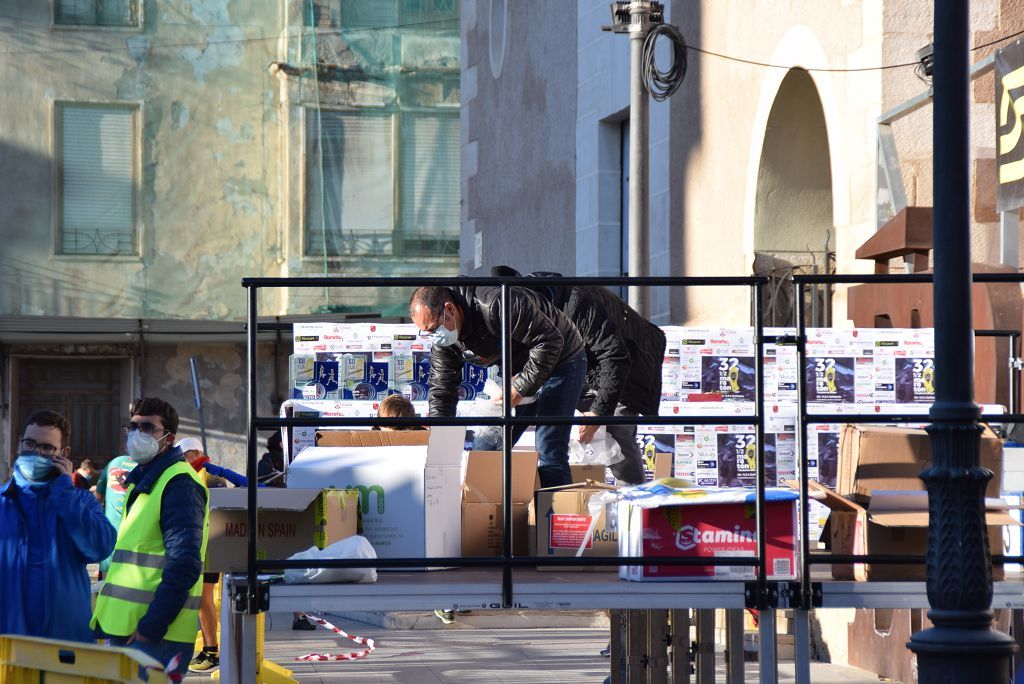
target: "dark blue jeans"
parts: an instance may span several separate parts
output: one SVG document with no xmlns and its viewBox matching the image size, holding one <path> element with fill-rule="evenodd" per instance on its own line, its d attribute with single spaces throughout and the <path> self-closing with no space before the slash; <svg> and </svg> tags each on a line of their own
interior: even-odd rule
<svg viewBox="0 0 1024 684">
<path fill-rule="evenodd" d="M 539 416 L 550 417 L 573 416 L 583 387 L 587 368 L 586 353 L 581 351 L 577 355 L 557 366 L 536 394 L 536 402 L 516 407 L 516 416 Z M 568 460 L 568 443 L 572 425 L 558 426 L 537 426 L 536 431 L 536 447 L 538 451 L 538 470 L 541 487 L 550 487 L 571 484 L 572 480 Z M 518 438 L 520 432 L 514 436 L 513 444 Z"/>
<path fill-rule="evenodd" d="M 152 643 L 143 643 L 137 640 L 130 645 L 126 645 L 127 637 L 110 637 L 110 644 L 113 646 L 133 648 L 142 651 L 159 662 L 165 667 L 175 655 L 181 655 L 177 667 L 174 671 L 183 675 L 187 674 L 189 664 L 192 659 L 194 651 L 194 643 L 187 643 L 164 640 Z"/>
</svg>

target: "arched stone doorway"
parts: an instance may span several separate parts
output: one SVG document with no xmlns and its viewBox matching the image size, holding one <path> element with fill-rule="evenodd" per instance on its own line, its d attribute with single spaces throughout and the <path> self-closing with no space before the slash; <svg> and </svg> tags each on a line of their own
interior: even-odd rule
<svg viewBox="0 0 1024 684">
<path fill-rule="evenodd" d="M 792 68 L 783 80 L 774 99 L 765 130 L 757 179 L 754 219 L 754 274 L 772 277 L 772 285 L 765 291 L 764 321 L 765 325 L 791 325 L 793 321 L 792 287 L 789 278 L 795 273 L 830 273 L 834 271 L 834 232 L 831 163 L 824 112 L 817 89 L 809 73 L 805 69 Z M 827 288 L 820 288 L 805 300 L 808 325 L 825 326 L 830 324 L 830 296 Z"/>
</svg>

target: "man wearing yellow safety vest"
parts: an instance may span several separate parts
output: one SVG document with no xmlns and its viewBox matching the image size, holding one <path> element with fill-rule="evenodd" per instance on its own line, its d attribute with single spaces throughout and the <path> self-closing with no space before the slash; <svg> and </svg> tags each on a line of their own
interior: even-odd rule
<svg viewBox="0 0 1024 684">
<path fill-rule="evenodd" d="M 185 460 L 181 449 L 174 446 L 179 417 L 171 405 L 159 398 L 142 398 L 133 405 L 129 424 L 125 425 L 128 453 L 139 465 L 126 477 L 127 499 L 109 570 L 98 597 L 91 625 L 100 638 L 109 638 L 112 645 L 136 647 L 165 664 L 175 662 L 173 671 L 184 675 L 192 657 L 199 621 L 198 614 L 202 589 L 202 572 L 208 532 L 208 493 L 200 476 Z"/>
</svg>

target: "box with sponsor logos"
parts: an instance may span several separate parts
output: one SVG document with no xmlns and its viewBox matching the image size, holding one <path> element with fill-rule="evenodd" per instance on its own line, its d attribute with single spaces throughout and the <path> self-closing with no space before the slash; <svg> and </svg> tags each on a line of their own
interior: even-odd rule
<svg viewBox="0 0 1024 684">
<path fill-rule="evenodd" d="M 435 427 L 429 431 L 327 431 L 319 434 L 317 446 L 307 448 L 294 459 L 288 470 L 289 487 L 335 487 L 341 489 L 356 489 L 360 492 L 364 534 L 381 558 L 454 557 L 460 556 L 460 506 L 461 466 L 465 429 L 457 427 Z"/>
<path fill-rule="evenodd" d="M 294 353 L 291 359 L 291 376 L 292 398 L 318 400 L 380 400 L 392 392 L 395 337 L 400 326 L 381 324 L 297 323 L 293 326 L 294 340 Z"/>
<path fill-rule="evenodd" d="M 619 555 L 625 557 L 665 556 L 691 558 L 756 557 L 757 539 L 753 491 L 748 488 L 675 488 L 665 483 L 650 483 L 622 491 L 618 504 Z M 766 554 L 770 580 L 788 580 L 797 578 L 797 494 L 791 490 L 773 488 L 766 491 Z M 662 565 L 638 566 L 622 565 L 620 569 L 620 578 L 636 581 L 673 581 L 698 579 L 737 580 L 755 579 L 757 570 L 752 566 L 678 566 Z"/>
<path fill-rule="evenodd" d="M 669 475 L 689 480 L 700 486 L 753 486 L 755 482 L 757 445 L 755 427 L 751 425 L 675 425 L 671 426 L 641 426 L 638 430 L 638 439 L 645 450 L 652 448 L 671 455 L 673 466 Z M 791 404 L 770 404 L 765 409 L 765 448 L 766 484 L 774 487 L 780 480 L 796 477 L 796 409 Z M 664 402 L 661 407 L 662 415 L 729 416 L 753 415 L 753 403 L 711 402 L 702 403 Z M 819 477 L 819 463 L 823 462 L 815 448 L 824 448 L 824 472 L 835 472 L 835 458 L 828 459 L 827 442 L 815 439 L 810 444 L 811 477 Z"/>
<path fill-rule="evenodd" d="M 355 534 L 357 529 L 358 492 L 337 490 L 261 488 L 258 492 L 257 559 L 282 559 L 313 546 L 320 548 Z M 210 514 L 206 569 L 211 572 L 239 572 L 246 570 L 248 534 L 248 490 L 243 488 L 216 488 L 210 490 Z"/>
<path fill-rule="evenodd" d="M 291 358 L 291 398 L 310 400 L 370 401 L 382 399 L 390 394 L 401 393 L 415 402 L 426 400 L 430 365 L 430 339 L 419 336 L 416 327 L 410 324 L 296 323 L 293 328 L 294 352 Z M 484 384 L 487 378 L 487 369 L 466 363 L 458 390 L 460 398 L 471 400 L 484 395 Z"/>
<path fill-rule="evenodd" d="M 680 398 L 684 400 L 692 394 L 720 396 L 723 401 L 753 401 L 755 396 L 755 348 L 752 329 L 702 328 L 684 328 L 679 336 L 680 364 Z"/>
</svg>

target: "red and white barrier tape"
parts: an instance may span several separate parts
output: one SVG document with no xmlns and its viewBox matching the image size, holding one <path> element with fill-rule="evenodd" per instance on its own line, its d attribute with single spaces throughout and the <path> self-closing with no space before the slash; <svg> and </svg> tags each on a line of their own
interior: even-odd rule
<svg viewBox="0 0 1024 684">
<path fill-rule="evenodd" d="M 162 669 L 162 670 L 156 667 L 145 667 L 146 670 L 161 671 L 166 674 L 167 681 L 176 684 L 182 682 L 183 678 L 182 674 L 175 672 L 181 661 L 181 654 L 179 653 L 174 656 Z"/>
<path fill-rule="evenodd" d="M 307 619 L 320 626 L 352 641 L 357 644 L 368 646 L 365 650 L 357 652 L 337 654 L 323 654 L 313 653 L 295 658 L 298 661 L 339 661 L 360 659 L 366 657 L 376 649 L 375 643 L 373 639 L 350 635 L 334 625 L 319 617 L 312 615 L 304 614 Z"/>
</svg>

